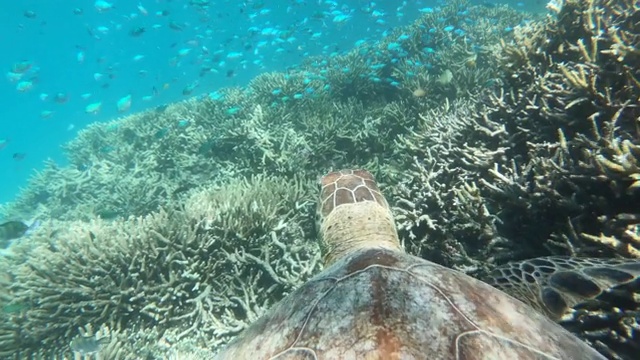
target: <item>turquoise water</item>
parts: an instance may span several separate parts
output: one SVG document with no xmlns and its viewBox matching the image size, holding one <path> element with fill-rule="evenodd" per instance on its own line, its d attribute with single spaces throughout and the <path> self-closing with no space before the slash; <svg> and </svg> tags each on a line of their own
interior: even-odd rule
<svg viewBox="0 0 640 360">
<path fill-rule="evenodd" d="M 49 158 L 64 166 L 65 157 L 60 147 L 90 123 L 104 121 L 186 98 L 209 93 L 228 86 L 243 86 L 258 74 L 268 71 L 282 71 L 297 64 L 305 57 L 317 55 L 330 56 L 347 52 L 359 40 L 381 38 L 388 29 L 411 23 L 427 8 L 436 8 L 446 1 L 351 1 L 305 0 L 223 1 L 153 0 L 71 1 L 53 0 L 49 1 L 3 1 L 0 7 L 0 46 L 3 50 L 0 65 L 5 77 L 0 83 L 0 96 L 3 105 L 0 109 L 0 202 L 10 201 L 27 182 L 28 177 Z M 544 9 L 544 1 L 502 2 L 527 11 Z M 490 6 L 498 1 L 475 1 Z"/>
</svg>

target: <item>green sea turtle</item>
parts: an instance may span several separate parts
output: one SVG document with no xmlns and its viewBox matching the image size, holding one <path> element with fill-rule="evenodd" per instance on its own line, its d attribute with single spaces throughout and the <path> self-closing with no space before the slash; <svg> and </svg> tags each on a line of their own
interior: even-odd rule
<svg viewBox="0 0 640 360">
<path fill-rule="evenodd" d="M 326 175 L 321 181 L 322 188 L 319 210 L 325 267 L 323 271 L 284 299 L 230 343 L 215 358 L 232 360 L 291 359 L 457 359 L 605 359 L 602 355 L 534 308 L 491 286 L 462 273 L 405 253 L 400 245 L 392 214 L 372 175 L 365 170 L 344 170 Z M 547 270 L 556 258 L 549 258 L 546 263 L 536 264 L 543 274 L 531 280 L 525 274 L 532 269 L 510 266 L 495 278 L 496 286 L 521 290 L 550 274 Z M 563 293 L 562 279 L 557 279 L 559 283 L 548 289 L 544 286 L 530 287 L 531 291 L 546 294 L 556 306 L 552 312 L 572 303 L 571 297 L 563 303 L 552 293 Z M 546 306 L 544 296 L 539 307 Z"/>
</svg>

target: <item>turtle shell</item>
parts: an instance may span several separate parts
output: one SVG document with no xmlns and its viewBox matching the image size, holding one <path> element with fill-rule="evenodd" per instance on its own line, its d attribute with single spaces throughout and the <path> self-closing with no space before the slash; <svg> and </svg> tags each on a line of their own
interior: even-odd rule
<svg viewBox="0 0 640 360">
<path fill-rule="evenodd" d="M 363 248 L 341 258 L 287 297 L 250 327 L 217 355 L 217 359 L 430 359 L 605 359 L 599 353 L 558 325 L 527 305 L 488 285 L 462 273 L 398 251 L 382 248 Z"/>
<path fill-rule="evenodd" d="M 345 170 L 331 173 L 322 178 L 319 207 L 322 241 L 325 252 L 325 270 L 287 297 L 251 326 L 218 355 L 218 359 L 440 359 L 603 359 L 602 355 L 536 310 L 487 284 L 456 271 L 407 254 L 401 248 L 388 204 L 380 192 L 372 175 L 365 170 Z"/>
</svg>

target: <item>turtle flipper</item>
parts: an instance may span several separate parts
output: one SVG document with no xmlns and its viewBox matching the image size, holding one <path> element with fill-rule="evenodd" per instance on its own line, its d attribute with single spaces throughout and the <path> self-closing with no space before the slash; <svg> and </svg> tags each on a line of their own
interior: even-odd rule
<svg viewBox="0 0 640 360">
<path fill-rule="evenodd" d="M 537 309 L 579 337 L 611 359 L 637 359 L 640 352 L 640 337 L 637 330 L 640 322 L 640 260 L 622 259 L 606 259 L 555 257 L 542 257 L 508 264 L 495 270 L 488 279 L 488 283 Z"/>
<path fill-rule="evenodd" d="M 640 280 L 640 260 L 624 259 L 604 259 L 560 257 L 541 257 L 518 262 L 513 262 L 498 268 L 492 272 L 487 282 L 497 288 L 532 306 L 558 322 L 578 307 L 594 302 L 602 301 L 603 297 L 608 299 L 617 298 L 621 301 L 633 301 L 633 294 L 627 294 L 618 287 Z"/>
</svg>

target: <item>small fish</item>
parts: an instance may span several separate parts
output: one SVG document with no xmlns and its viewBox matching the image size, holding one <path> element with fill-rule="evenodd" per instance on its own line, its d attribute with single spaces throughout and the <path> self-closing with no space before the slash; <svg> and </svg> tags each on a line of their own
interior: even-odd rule
<svg viewBox="0 0 640 360">
<path fill-rule="evenodd" d="M 14 83 L 15 83 L 21 80 L 23 75 L 24 74 L 17 73 L 10 71 L 6 73 L 6 77 L 9 82 Z"/>
<path fill-rule="evenodd" d="M 196 87 L 198 87 L 199 83 L 198 81 L 194 81 L 183 88 L 182 93 L 184 95 L 189 95 L 193 92 Z"/>
<path fill-rule="evenodd" d="M 57 103 L 62 104 L 67 102 L 69 98 L 68 94 L 64 93 L 56 93 L 54 97 L 54 101 Z"/>
<path fill-rule="evenodd" d="M 134 27 L 129 31 L 129 35 L 132 37 L 138 37 L 145 33 L 145 31 L 146 31 L 144 27 Z"/>
<path fill-rule="evenodd" d="M 174 30 L 176 31 L 180 31 L 184 30 L 185 26 L 182 24 L 178 23 L 174 21 L 170 21 L 169 23 L 169 27 Z"/>
<path fill-rule="evenodd" d="M 158 106 L 153 110 L 157 113 L 164 113 L 168 107 L 168 105 L 161 105 L 159 106 Z"/>
<path fill-rule="evenodd" d="M 12 240 L 22 237 L 29 230 L 29 226 L 23 222 L 19 221 L 9 221 L 4 223 L 0 224 L 0 248 L 5 249 L 7 248 Z"/>
<path fill-rule="evenodd" d="M 242 57 L 243 55 L 242 53 L 238 52 L 229 52 L 226 57 L 229 59 L 237 59 Z"/>
<path fill-rule="evenodd" d="M 412 93 L 414 97 L 423 97 L 427 95 L 427 91 L 424 89 L 420 87 L 416 88 Z"/>
<path fill-rule="evenodd" d="M 102 102 L 100 101 L 98 102 L 92 103 L 86 106 L 85 108 L 85 112 L 89 114 L 95 115 L 99 113 L 102 107 Z"/>
<path fill-rule="evenodd" d="M 115 8 L 116 7 L 112 3 L 105 1 L 101 0 L 97 0 L 96 2 L 95 0 L 94 6 L 99 13 L 102 13 L 110 10 Z"/>
<path fill-rule="evenodd" d="M 12 72 L 22 74 L 28 71 L 33 67 L 33 63 L 27 60 L 23 60 L 12 65 Z"/>
<path fill-rule="evenodd" d="M 82 51 L 78 51 L 76 55 L 76 59 L 78 63 L 83 64 L 85 60 L 85 53 Z"/>
<path fill-rule="evenodd" d="M 0 138 L 0 150 L 4 149 L 8 144 L 10 140 L 7 138 Z"/>
<path fill-rule="evenodd" d="M 191 49 L 187 48 L 183 48 L 178 51 L 178 56 L 181 57 L 187 56 L 191 51 Z"/>
<path fill-rule="evenodd" d="M 16 86 L 16 90 L 20 92 L 27 92 L 33 89 L 34 86 L 33 81 L 29 80 L 24 80 L 26 81 L 20 81 Z"/>
<path fill-rule="evenodd" d="M 447 69 L 440 74 L 442 75 L 439 75 L 435 82 L 441 85 L 446 85 L 450 83 L 453 79 L 453 75 L 451 71 L 452 70 Z"/>
<path fill-rule="evenodd" d="M 111 341 L 108 337 L 104 337 L 99 339 L 94 336 L 79 336 L 70 341 L 70 349 L 74 352 L 76 352 L 82 355 L 88 355 L 97 353 L 101 350 L 102 346 L 107 344 Z"/>
<path fill-rule="evenodd" d="M 48 110 L 42 110 L 40 113 L 40 118 L 44 119 L 48 119 L 52 117 L 54 113 L 54 111 Z"/>
<path fill-rule="evenodd" d="M 189 4 L 195 6 L 204 7 L 208 5 L 210 1 L 208 0 L 190 0 Z"/>
<path fill-rule="evenodd" d="M 132 102 L 132 98 L 131 94 L 125 96 L 118 100 L 117 104 L 117 108 L 118 112 L 125 112 L 129 110 L 131 106 Z"/>
<path fill-rule="evenodd" d="M 138 10 L 142 15 L 147 16 L 148 14 L 148 12 L 141 3 L 138 3 L 137 8 Z"/>
<path fill-rule="evenodd" d="M 23 153 L 17 152 L 13 154 L 12 157 L 14 160 L 19 161 L 23 160 L 26 156 L 26 153 Z"/>
</svg>

